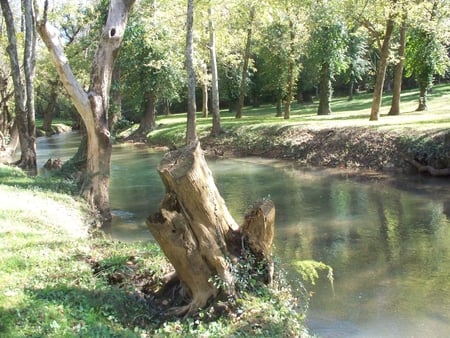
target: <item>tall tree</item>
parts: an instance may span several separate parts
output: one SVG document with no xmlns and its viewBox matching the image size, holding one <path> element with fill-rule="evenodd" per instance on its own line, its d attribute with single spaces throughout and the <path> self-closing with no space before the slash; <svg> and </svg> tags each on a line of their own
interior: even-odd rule
<svg viewBox="0 0 450 338">
<path fill-rule="evenodd" d="M 397 61 L 394 72 L 393 91 L 392 96 L 391 107 L 388 115 L 400 115 L 400 102 L 401 92 L 403 77 L 404 63 L 405 59 L 406 37 L 407 24 L 406 21 L 406 11 L 404 11 L 402 17 L 400 28 L 399 36 L 399 43 Z"/>
<path fill-rule="evenodd" d="M 409 31 L 406 44 L 406 53 L 405 68 L 407 77 L 413 77 L 416 81 L 419 87 L 419 103 L 417 111 L 427 110 L 427 101 L 428 91 L 432 88 L 434 77 L 437 74 L 443 75 L 450 66 L 450 60 L 448 56 L 448 36 L 450 36 L 448 25 L 440 23 L 446 21 L 441 19 L 439 12 L 445 13 L 445 8 L 442 8 L 443 4 L 439 1 L 432 1 L 430 2 L 423 2 L 421 7 L 422 13 L 426 13 L 425 17 L 413 28 Z"/>
<path fill-rule="evenodd" d="M 394 29 L 396 13 L 395 12 L 395 6 L 398 0 L 391 0 L 381 9 L 388 13 L 383 32 L 378 31 L 372 21 L 364 15 L 361 15 L 363 25 L 367 28 L 375 40 L 377 47 L 378 60 L 376 66 L 376 73 L 373 97 L 372 101 L 370 117 L 370 121 L 376 121 L 379 119 L 386 72 L 387 69 L 389 56 L 391 39 Z M 371 12 L 371 8 L 364 7 L 362 10 L 366 12 Z"/>
<path fill-rule="evenodd" d="M 208 10 L 208 14 L 209 20 L 208 24 L 209 30 L 209 42 L 208 47 L 210 51 L 211 82 L 211 103 L 212 125 L 211 136 L 216 137 L 221 133 L 220 108 L 218 76 L 217 60 L 216 55 L 216 35 L 214 22 L 213 17 L 212 5 L 210 3 Z"/>
<path fill-rule="evenodd" d="M 21 155 L 18 165 L 32 174 L 37 174 L 36 151 L 35 120 L 34 91 L 34 83 L 36 52 L 36 29 L 34 7 L 32 0 L 24 0 L 22 3 L 22 11 L 24 16 L 25 30 L 23 70 L 23 76 L 19 61 L 18 50 L 14 18 L 9 2 L 5 0 L 1 2 L 2 11 L 6 24 L 9 44 L 7 50 L 10 59 L 11 71 L 14 87 L 14 91 L 16 119 L 19 135 Z"/>
<path fill-rule="evenodd" d="M 256 9 L 253 4 L 250 9 L 248 24 L 245 48 L 243 56 L 243 62 L 241 76 L 239 95 L 239 100 L 235 117 L 240 119 L 242 116 L 242 111 L 244 104 L 246 92 L 247 82 L 247 75 L 250 57 L 251 49 L 251 45 L 253 33 L 253 27 L 255 16 Z"/>
<path fill-rule="evenodd" d="M 196 125 L 196 101 L 195 88 L 196 84 L 194 64 L 194 40 L 193 36 L 194 30 L 194 0 L 188 0 L 187 4 L 187 8 L 186 37 L 186 65 L 187 69 L 188 91 L 187 123 L 186 136 L 186 144 L 189 144 L 197 140 Z"/>
<path fill-rule="evenodd" d="M 129 12 L 135 0 L 111 0 L 109 8 L 108 16 L 102 32 L 97 50 L 92 63 L 90 85 L 87 93 L 77 80 L 71 70 L 59 39 L 59 32 L 47 22 L 47 10 L 45 10 L 43 20 L 39 22 L 38 29 L 41 37 L 50 52 L 53 62 L 63 84 L 82 119 L 86 128 L 87 136 L 87 161 L 81 191 L 91 206 L 96 207 L 99 211 L 104 223 L 110 222 L 111 218 L 109 199 L 110 164 L 112 147 L 108 122 L 108 108 L 112 71 L 116 57 L 122 41 Z"/>
<path fill-rule="evenodd" d="M 319 86 L 319 98 L 318 115 L 327 115 L 331 113 L 331 106 L 330 106 L 333 88 L 332 87 L 332 81 L 336 75 L 346 70 L 348 66 L 347 51 L 347 29 L 337 4 L 332 2 L 319 2 L 313 4 L 311 9 L 313 13 L 310 18 L 310 25 L 311 33 L 309 49 L 309 58 L 313 59 L 317 69 Z"/>
</svg>

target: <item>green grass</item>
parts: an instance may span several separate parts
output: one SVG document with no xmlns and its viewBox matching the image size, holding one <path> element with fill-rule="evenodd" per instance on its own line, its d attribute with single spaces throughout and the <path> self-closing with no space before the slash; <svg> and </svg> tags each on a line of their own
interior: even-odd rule
<svg viewBox="0 0 450 338">
<path fill-rule="evenodd" d="M 0 337 L 193 337 L 206 336 L 223 337 L 278 336 L 307 335 L 303 326 L 303 312 L 297 310 L 305 304 L 298 304 L 283 278 L 279 278 L 279 287 L 271 289 L 263 287 L 255 288 L 256 292 L 244 293 L 235 303 L 236 311 L 219 316 L 211 312 L 213 308 L 202 310 L 196 317 L 183 319 L 165 316 L 159 307 L 145 301 L 140 288 L 146 286 L 158 287 L 160 278 L 168 271 L 169 265 L 158 245 L 151 241 L 124 243 L 108 239 L 103 233 L 89 227 L 96 219 L 87 208 L 85 202 L 65 192 L 67 183 L 56 177 L 39 178 L 35 179 L 28 177 L 19 170 L 0 165 Z"/>
<path fill-rule="evenodd" d="M 301 126 L 307 128 L 362 127 L 399 130 L 406 129 L 414 129 L 418 131 L 425 131 L 433 129 L 450 129 L 450 84 L 442 84 L 434 87 L 428 98 L 428 110 L 421 112 L 415 111 L 418 105 L 419 90 L 408 90 L 403 92 L 401 96 L 401 112 L 399 116 L 388 116 L 392 95 L 384 95 L 380 112 L 380 119 L 376 121 L 369 121 L 372 99 L 372 94 L 364 93 L 355 96 L 350 102 L 347 97 L 334 97 L 331 104 L 332 114 L 324 116 L 317 116 L 317 102 L 310 104 L 303 104 L 293 103 L 291 110 L 291 118 L 286 120 L 282 117 L 275 117 L 275 107 L 271 105 L 263 105 L 259 108 L 245 107 L 243 111 L 243 116 L 240 120 L 235 118 L 235 113 L 225 110 L 221 111 L 221 124 L 224 130 L 230 132 L 243 132 L 269 128 L 280 128 L 290 126 Z M 175 114 L 168 116 L 158 116 L 157 121 L 158 127 L 148 135 L 150 143 L 172 145 L 178 146 L 184 143 L 186 118 L 186 114 Z M 211 117 L 203 118 L 198 112 L 197 117 L 197 130 L 200 137 L 208 135 L 211 127 Z"/>
</svg>

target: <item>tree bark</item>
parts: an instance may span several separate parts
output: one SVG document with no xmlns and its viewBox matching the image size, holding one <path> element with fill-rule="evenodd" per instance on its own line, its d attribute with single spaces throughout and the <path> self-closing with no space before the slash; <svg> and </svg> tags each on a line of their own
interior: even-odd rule
<svg viewBox="0 0 450 338">
<path fill-rule="evenodd" d="M 143 106 L 144 113 L 141 119 L 138 129 L 131 134 L 131 135 L 126 138 L 126 140 L 134 140 L 136 139 L 146 141 L 148 133 L 156 127 L 156 107 L 157 99 L 156 95 L 152 92 L 153 93 L 146 93 L 144 96 L 144 108 Z"/>
<path fill-rule="evenodd" d="M 160 211 L 147 219 L 148 227 L 175 269 L 177 277 L 183 282 L 191 299 L 188 305 L 175 309 L 174 313 L 179 315 L 190 314 L 205 306 L 209 300 L 218 296 L 220 289 L 212 281 L 215 275 L 219 276 L 224 284 L 224 291 L 229 295 L 235 295 L 235 280 L 230 268 L 231 262 L 239 257 L 243 248 L 242 243 L 246 242 L 253 254 L 267 262 L 267 275 L 266 281 L 270 281 L 273 268 L 271 262 L 271 248 L 273 239 L 275 212 L 273 204 L 270 200 L 263 201 L 247 214 L 244 225 L 239 227 L 229 212 L 224 201 L 215 185 L 214 180 L 205 160 L 198 141 L 178 150 L 166 154 L 157 170 L 167 190 L 160 206 Z"/>
<path fill-rule="evenodd" d="M 415 110 L 418 111 L 424 111 L 428 109 L 427 103 L 427 99 L 428 91 L 427 84 L 423 83 L 419 83 L 419 104 L 417 109 Z"/>
<path fill-rule="evenodd" d="M 31 0 L 25 0 L 23 4 L 23 9 L 25 17 L 25 39 L 24 62 L 24 72 L 25 82 L 22 78 L 21 68 L 19 62 L 17 42 L 13 15 L 8 1 L 2 1 L 0 2 L 6 25 L 9 44 L 7 50 L 9 55 L 13 80 L 16 115 L 16 119 L 19 136 L 21 152 L 21 157 L 17 165 L 33 175 L 37 174 L 36 155 L 35 128 L 34 93 L 33 81 L 35 70 L 35 48 L 36 38 L 34 8 Z"/>
<path fill-rule="evenodd" d="M 109 187 L 110 163 L 112 147 L 108 123 L 108 103 L 113 65 L 119 49 L 125 29 L 129 12 L 135 0 L 111 0 L 107 21 L 102 32 L 97 50 L 92 63 L 90 87 L 87 94 L 74 76 L 68 63 L 59 39 L 59 32 L 48 24 L 45 19 L 38 26 L 41 37 L 48 49 L 59 76 L 71 99 L 82 119 L 86 128 L 87 140 L 87 162 L 81 192 L 91 206 L 96 207 L 101 214 L 103 223 L 110 223 L 111 215 L 109 203 Z"/>
<path fill-rule="evenodd" d="M 400 32 L 400 38 L 399 43 L 398 56 L 399 60 L 395 67 L 393 91 L 391 106 L 390 110 L 388 115 L 394 116 L 400 114 L 400 101 L 402 84 L 403 76 L 403 72 L 405 56 L 406 38 L 406 27 L 407 29 L 406 20 L 405 14 L 401 22 Z"/>
<path fill-rule="evenodd" d="M 219 136 L 221 132 L 220 109 L 219 91 L 218 78 L 218 72 L 216 55 L 215 40 L 215 29 L 212 17 L 212 9 L 210 6 L 208 10 L 209 16 L 209 43 L 211 66 L 211 103 L 212 125 L 211 136 L 215 137 Z"/>
<path fill-rule="evenodd" d="M 241 78 L 240 87 L 240 91 L 239 100 L 235 117 L 240 119 L 242 116 L 242 111 L 244 104 L 245 99 L 246 89 L 247 74 L 250 56 L 251 48 L 251 43 L 253 31 L 253 23 L 255 16 L 255 6 L 250 7 L 250 14 L 248 24 L 246 44 L 244 53 L 243 58 L 243 64 Z"/>
<path fill-rule="evenodd" d="M 121 119 L 122 115 L 121 116 L 122 104 L 122 98 L 121 83 L 120 79 L 121 71 L 120 67 L 116 64 L 113 70 L 112 77 L 111 94 L 112 104 L 109 110 L 109 130 L 113 132 L 115 131 L 115 127 L 117 122 Z"/>
<path fill-rule="evenodd" d="M 376 76 L 376 80 L 374 88 L 373 99 L 371 108 L 370 121 L 376 121 L 379 119 L 381 103 L 386 72 L 388 62 L 390 43 L 391 38 L 394 26 L 394 20 L 391 16 L 386 23 L 386 28 L 382 45 L 379 51 L 380 53 L 380 59 L 377 66 Z"/>
<path fill-rule="evenodd" d="M 186 45 L 186 62 L 188 82 L 188 95 L 187 118 L 186 143 L 187 144 L 194 142 L 198 139 L 196 131 L 196 104 L 195 85 L 196 83 L 194 65 L 194 48 L 193 44 L 194 14 L 194 0 L 188 0 L 187 10 Z"/>
<path fill-rule="evenodd" d="M 291 104 L 293 99 L 294 81 L 294 73 L 295 51 L 295 34 L 294 27 L 292 19 L 289 19 L 289 38 L 290 36 L 289 45 L 289 54 L 288 69 L 287 76 L 286 97 L 285 104 L 284 119 L 290 119 Z"/>
<path fill-rule="evenodd" d="M 328 63 L 324 63 L 321 68 L 320 75 L 319 103 L 318 110 L 318 115 L 327 115 L 331 114 L 331 109 L 330 104 L 332 92 L 330 68 Z"/>
<path fill-rule="evenodd" d="M 53 133 L 52 128 L 52 122 L 57 101 L 58 95 L 59 79 L 57 78 L 58 79 L 48 81 L 50 86 L 50 93 L 48 101 L 47 106 L 43 113 L 43 129 L 47 134 L 51 134 Z"/>
<path fill-rule="evenodd" d="M 206 118 L 206 116 L 207 118 L 209 113 L 208 104 L 208 85 L 206 81 L 205 81 L 201 84 L 202 94 L 202 117 Z M 206 74 L 203 75 L 206 77 Z"/>
</svg>

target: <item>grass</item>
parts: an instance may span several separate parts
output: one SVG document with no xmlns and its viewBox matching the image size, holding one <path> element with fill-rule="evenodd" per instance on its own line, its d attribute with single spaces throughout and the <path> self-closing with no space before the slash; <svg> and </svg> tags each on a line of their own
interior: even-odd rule
<svg viewBox="0 0 450 338">
<path fill-rule="evenodd" d="M 307 336 L 303 323 L 303 312 L 297 310 L 306 304 L 293 297 L 289 286 L 279 277 L 279 287 L 271 289 L 259 287 L 253 292 L 244 292 L 235 304 L 235 311 L 222 315 L 212 314 L 213 308 L 202 310 L 196 317 L 183 319 L 165 316 L 159 304 L 151 301 L 152 292 L 143 293 L 144 288 L 159 288 L 159 277 L 168 271 L 168 264 L 158 245 L 152 242 L 123 243 L 106 238 L 100 231 L 91 228 L 91 224 L 95 222 L 95 217 L 82 201 L 71 195 L 72 185 L 55 177 L 31 179 L 17 169 L 0 165 L 0 337 L 203 337 L 296 336 Z"/>
<path fill-rule="evenodd" d="M 277 129 L 289 126 L 299 126 L 310 129 L 344 127 L 363 127 L 376 128 L 384 130 L 402 130 L 413 129 L 417 131 L 424 132 L 435 129 L 450 129 L 450 84 L 442 84 L 434 87 L 428 98 L 428 110 L 420 112 L 415 111 L 418 105 L 418 99 L 419 93 L 417 89 L 404 91 L 401 96 L 401 114 L 397 116 L 388 116 L 392 95 L 384 95 L 381 108 L 379 121 L 369 121 L 372 98 L 372 94 L 364 93 L 355 96 L 350 102 L 347 97 L 334 97 L 331 102 L 332 114 L 324 116 L 317 116 L 317 102 L 312 104 L 303 104 L 293 103 L 291 111 L 291 118 L 287 120 L 275 116 L 275 107 L 271 105 L 264 105 L 258 108 L 246 107 L 243 112 L 243 117 L 239 119 L 234 118 L 234 112 L 221 110 L 221 127 L 228 132 L 238 132 L 243 133 L 262 129 L 273 128 Z M 175 114 L 168 116 L 157 116 L 158 127 L 148 135 L 150 143 L 178 146 L 184 143 L 186 114 Z M 204 118 L 197 114 L 197 130 L 200 137 L 208 135 L 211 125 L 211 117 Z"/>
</svg>

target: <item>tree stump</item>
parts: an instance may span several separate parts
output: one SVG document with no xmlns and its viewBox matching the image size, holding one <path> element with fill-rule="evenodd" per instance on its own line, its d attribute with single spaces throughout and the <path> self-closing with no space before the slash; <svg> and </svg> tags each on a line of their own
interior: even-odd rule
<svg viewBox="0 0 450 338">
<path fill-rule="evenodd" d="M 267 268 L 268 274 L 265 280 L 270 283 L 272 274 L 271 252 L 274 230 L 275 208 L 271 200 L 265 200 L 257 203 L 251 211 L 247 213 L 244 223 L 241 227 L 235 222 L 217 188 L 198 141 L 181 149 L 170 152 L 165 155 L 157 169 L 166 190 L 159 212 L 147 218 L 147 224 L 152 234 L 175 269 L 174 275 L 180 280 L 191 300 L 190 304 L 173 310 L 174 314 L 181 315 L 190 314 L 205 306 L 210 299 L 216 298 L 220 291 L 224 291 L 228 295 L 235 295 L 235 279 L 231 271 L 231 264 L 240 259 L 244 244 L 248 243 L 250 250 Z M 222 280 L 223 290 L 219 289 L 211 279 L 216 275 Z"/>
</svg>

